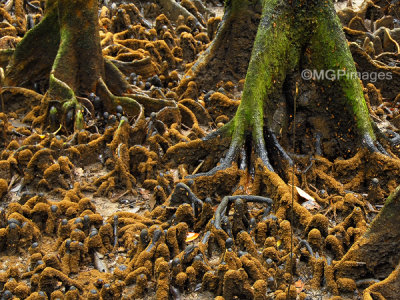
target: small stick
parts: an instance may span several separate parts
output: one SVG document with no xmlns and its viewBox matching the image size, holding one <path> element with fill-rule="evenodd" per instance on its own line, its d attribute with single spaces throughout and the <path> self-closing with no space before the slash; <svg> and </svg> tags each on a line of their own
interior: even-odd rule
<svg viewBox="0 0 400 300">
<path fill-rule="evenodd" d="M 110 272 L 109 271 L 107 267 L 103 261 L 100 257 L 100 254 L 96 251 L 95 250 L 93 254 L 94 260 L 94 264 L 96 269 L 101 272 L 106 273 Z"/>
<path fill-rule="evenodd" d="M 114 249 L 117 245 L 118 243 L 118 217 L 116 214 L 114 217 L 113 227 L 114 241 Z"/>
</svg>

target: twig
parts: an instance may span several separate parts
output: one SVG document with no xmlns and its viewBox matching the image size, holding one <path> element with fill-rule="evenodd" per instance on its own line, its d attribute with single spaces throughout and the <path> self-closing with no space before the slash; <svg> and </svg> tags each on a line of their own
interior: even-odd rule
<svg viewBox="0 0 400 300">
<path fill-rule="evenodd" d="M 99 253 L 96 251 L 95 250 L 93 254 L 94 260 L 94 264 L 96 269 L 101 272 L 106 273 L 108 273 L 109 272 L 107 267 L 103 261 L 100 257 Z"/>
</svg>

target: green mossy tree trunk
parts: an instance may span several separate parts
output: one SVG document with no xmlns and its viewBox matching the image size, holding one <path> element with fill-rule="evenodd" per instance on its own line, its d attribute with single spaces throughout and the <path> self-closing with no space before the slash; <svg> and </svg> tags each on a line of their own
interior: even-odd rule
<svg viewBox="0 0 400 300">
<path fill-rule="evenodd" d="M 17 46 L 6 70 L 6 85 L 14 86 L 33 87 L 33 83 L 37 83 L 49 77 L 50 72 L 60 44 L 60 29 L 56 9 L 58 4 L 56 0 L 46 2 L 46 13 L 40 23 L 28 32 Z"/>
<path fill-rule="evenodd" d="M 282 95 L 286 94 L 286 107 L 292 107 L 296 93 L 295 89 L 288 90 L 288 78 L 301 72 L 305 67 L 318 73 L 329 70 L 332 74 L 337 74 L 335 80 L 314 80 L 313 84 L 318 86 L 320 94 L 304 111 L 310 115 L 320 115 L 327 120 L 334 115 L 335 122 L 347 124 L 348 128 L 339 125 L 334 127 L 333 123 L 315 124 L 314 132 L 327 130 L 334 135 L 336 130 L 353 131 L 370 151 L 377 151 L 372 125 L 364 98 L 361 82 L 356 75 L 356 69 L 346 40 L 332 2 L 319 0 L 311 1 L 294 1 L 264 0 L 262 3 L 263 9 L 248 68 L 241 102 L 233 119 L 218 132 L 232 137 L 231 145 L 225 157 L 217 167 L 207 174 L 211 175 L 216 171 L 230 166 L 238 157 L 243 145 L 251 140 L 255 153 L 269 169 L 274 170 L 270 162 L 270 157 L 274 155 L 274 164 L 283 169 L 291 160 L 277 141 L 277 133 L 273 130 L 274 116 L 281 103 Z M 298 77 L 297 82 L 300 86 L 307 83 Z M 286 161 L 281 166 L 277 161 Z M 351 135 L 348 140 L 355 140 Z M 231 5 L 237 2 L 232 1 Z"/>
<path fill-rule="evenodd" d="M 58 20 L 60 28 L 60 43 L 57 54 L 52 67 L 50 78 L 50 97 L 59 97 L 58 93 L 53 91 L 58 85 L 52 79 L 53 77 L 65 83 L 74 91 L 81 94 L 90 91 L 95 91 L 99 79 L 104 76 L 104 65 L 100 45 L 100 41 L 98 21 L 98 1 L 94 0 L 88 0 L 68 1 L 58 0 L 57 10 L 49 11 L 49 14 L 58 13 Z"/>
<path fill-rule="evenodd" d="M 233 137 L 228 153 L 222 162 L 214 171 L 230 165 L 240 152 L 240 148 L 250 135 L 256 153 L 262 160 L 266 166 L 272 169 L 268 152 L 271 148 L 265 141 L 264 133 L 272 131 L 274 114 L 279 103 L 278 99 L 289 75 L 306 67 L 317 72 L 328 70 L 336 76 L 335 80 L 316 81 L 325 91 L 319 98 L 322 110 L 329 106 L 330 113 L 343 117 L 346 109 L 351 124 L 359 138 L 370 151 L 377 151 L 372 124 L 364 97 L 361 82 L 356 75 L 356 68 L 338 18 L 331 1 L 296 1 L 292 4 L 278 0 L 264 0 L 262 16 L 256 37 L 247 73 L 242 99 L 235 116 L 224 128 Z M 400 221 L 400 186 L 388 199 L 384 207 L 365 235 L 355 244 L 336 267 L 337 276 L 359 278 L 377 276 L 384 279 L 399 263 L 400 257 L 398 251 L 400 244 L 400 233 L 398 225 Z M 334 99 L 327 101 L 333 95 Z"/>
<path fill-rule="evenodd" d="M 98 0 L 77 0 L 73 1 L 65 0 L 47 0 L 45 14 L 40 23 L 28 32 L 17 46 L 6 70 L 5 79 L 5 84 L 11 86 L 19 86 L 32 88 L 34 84 L 46 82 L 43 88 L 47 89 L 47 100 L 62 103 L 63 110 L 59 109 L 58 113 L 65 112 L 71 109 L 75 109 L 75 128 L 83 127 L 81 106 L 75 96 L 86 96 L 93 92 L 102 96 L 103 104 L 107 110 L 113 111 L 116 105 L 121 104 L 126 106 L 126 110 L 136 113 L 140 110 L 138 104 L 132 99 L 125 97 L 115 97 L 114 94 L 121 95 L 128 92 L 130 88 L 123 75 L 112 63 L 104 59 L 101 53 L 98 19 Z"/>
<path fill-rule="evenodd" d="M 39 24 L 26 34 L 24 38 L 18 45 L 6 73 L 6 84 L 13 85 L 31 85 L 41 77 L 54 77 L 67 85 L 75 92 L 80 94 L 94 92 L 99 78 L 104 76 L 104 65 L 100 45 L 99 31 L 97 18 L 98 10 L 98 2 L 92 0 L 84 1 L 48 0 L 46 4 L 46 10 L 44 18 Z M 59 99 L 58 91 L 51 91 L 58 86 L 50 79 L 50 95 Z"/>
</svg>

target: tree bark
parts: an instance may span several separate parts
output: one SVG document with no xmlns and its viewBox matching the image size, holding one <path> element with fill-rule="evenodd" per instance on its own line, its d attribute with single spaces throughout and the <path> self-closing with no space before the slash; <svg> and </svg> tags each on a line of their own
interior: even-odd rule
<svg viewBox="0 0 400 300">
<path fill-rule="evenodd" d="M 250 139 L 255 153 L 271 171 L 274 163 L 277 169 L 284 169 L 292 161 L 275 138 L 279 134 L 274 127 L 275 116 L 283 100 L 285 107 L 293 107 L 293 102 L 297 95 L 297 88 L 290 88 L 290 78 L 295 78 L 297 86 L 306 85 L 305 91 L 311 84 L 299 78 L 298 74 L 306 67 L 319 72 L 328 70 L 337 74 L 344 72 L 350 76 L 337 76 L 334 81 L 324 80 L 311 82 L 318 87 L 319 94 L 301 111 L 307 117 L 302 122 L 310 124 L 314 133 L 325 132 L 323 139 L 330 140 L 340 131 L 347 138 L 347 142 L 354 144 L 354 140 L 361 141 L 370 151 L 379 151 L 374 144 L 376 140 L 365 101 L 360 80 L 355 76 L 356 72 L 353 60 L 338 18 L 331 1 L 295 1 L 291 3 L 274 0 L 262 0 L 263 9 L 248 68 L 241 101 L 234 118 L 214 135 L 230 136 L 232 140 L 227 153 L 218 166 L 205 174 L 212 175 L 217 171 L 229 167 L 243 152 L 243 147 Z M 342 145 L 343 152 L 348 150 L 349 144 Z M 218 35 L 212 44 L 220 43 Z M 294 112 L 290 109 L 286 109 L 286 113 Z M 286 133 L 287 139 L 291 133 Z M 199 63 L 203 63 L 203 56 Z M 273 157 L 273 164 L 270 161 Z"/>
<path fill-rule="evenodd" d="M 134 99 L 120 96 L 131 91 L 130 85 L 125 79 L 124 75 L 109 61 L 103 58 L 100 43 L 98 16 L 98 1 L 94 0 L 83 1 L 79 0 L 74 1 L 62 0 L 47 0 L 45 14 L 41 22 L 26 34 L 22 40 L 17 46 L 6 70 L 5 79 L 5 85 L 27 87 L 31 88 L 39 82 L 46 82 L 44 88 L 47 92 L 46 97 L 47 101 L 57 102 L 61 104 L 52 112 L 57 113 L 59 118 L 64 118 L 66 112 L 72 109 L 75 114 L 75 130 L 83 127 L 82 107 L 75 96 L 87 96 L 92 92 L 101 96 L 104 108 L 112 113 L 117 105 L 123 105 L 127 113 L 138 114 L 141 109 L 139 104 Z M 43 113 L 46 117 L 50 112 L 50 107 Z"/>
<path fill-rule="evenodd" d="M 357 279 L 364 278 L 372 278 L 385 279 L 396 267 L 400 261 L 400 252 L 398 251 L 400 247 L 400 228 L 398 225 L 400 222 L 400 186 L 398 186 L 387 199 L 385 204 L 378 215 L 374 219 L 366 233 L 360 239 L 355 242 L 349 250 L 335 267 L 337 277 L 348 277 Z"/>
<path fill-rule="evenodd" d="M 271 129 L 273 114 L 277 108 L 277 100 L 278 94 L 282 89 L 286 78 L 291 72 L 302 70 L 300 63 L 307 55 L 311 68 L 317 71 L 331 70 L 335 72 L 344 71 L 356 75 L 356 70 L 345 37 L 331 1 L 319 1 L 315 4 L 299 4 L 293 7 L 287 4 L 281 4 L 277 1 L 264 1 L 263 13 L 257 34 L 247 74 L 241 103 L 234 118 L 235 128 L 234 140 L 243 135 L 243 130 L 251 130 L 254 142 L 262 143 L 263 115 L 267 126 Z M 337 115 L 346 108 L 355 121 L 353 123 L 360 138 L 364 139 L 370 147 L 375 138 L 359 78 L 350 76 L 342 76 L 331 82 L 323 81 L 319 84 L 333 88 L 338 97 L 339 103 L 334 103 Z M 304 49 L 308 50 L 305 54 Z"/>
<path fill-rule="evenodd" d="M 74 1 L 62 0 L 58 0 L 57 10 L 47 12 L 50 14 L 58 13 L 58 18 L 60 26 L 60 44 L 50 75 L 50 95 L 56 97 L 58 93 L 52 90 L 58 85 L 53 81 L 53 77 L 65 83 L 76 93 L 80 94 L 95 91 L 99 78 L 104 76 L 104 64 L 100 46 L 100 41 L 98 21 L 98 1 L 94 0 L 78 0 Z"/>
<path fill-rule="evenodd" d="M 60 42 L 60 29 L 58 19 L 58 14 L 55 12 L 58 4 L 56 0 L 51 0 L 46 3 L 46 13 L 40 23 L 28 32 L 17 46 L 6 70 L 6 85 L 14 86 L 33 87 L 33 84 L 49 77 L 53 62 L 57 54 Z"/>
<path fill-rule="evenodd" d="M 48 78 L 50 72 L 50 93 L 53 97 L 60 98 L 57 91 L 53 90 L 57 88 L 57 79 L 63 82 L 77 94 L 94 92 L 99 78 L 104 76 L 104 64 L 100 46 L 100 41 L 97 17 L 98 11 L 98 1 L 82 1 L 48 0 L 46 4 L 46 11 L 43 20 L 35 27 L 26 34 L 24 38 L 18 45 L 6 72 L 6 85 L 31 86 L 39 79 Z"/>
<path fill-rule="evenodd" d="M 236 82 L 245 77 L 259 21 L 261 10 L 261 0 L 226 0 L 224 14 L 223 18 L 219 26 L 215 37 L 209 46 L 196 61 L 194 65 L 189 70 L 181 81 L 177 90 L 178 94 L 182 94 L 190 81 L 196 81 L 197 85 L 199 89 L 210 89 L 215 88 L 216 83 L 222 80 L 227 81 L 231 80 Z"/>
</svg>

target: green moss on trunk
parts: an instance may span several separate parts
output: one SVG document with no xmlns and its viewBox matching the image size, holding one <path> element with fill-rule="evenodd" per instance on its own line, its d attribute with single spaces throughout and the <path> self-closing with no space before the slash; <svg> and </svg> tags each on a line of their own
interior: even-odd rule
<svg viewBox="0 0 400 300">
<path fill-rule="evenodd" d="M 63 108 L 63 113 L 74 109 L 75 117 L 75 130 L 84 127 L 84 120 L 81 106 L 76 96 L 86 96 L 93 92 L 98 93 L 98 89 L 107 91 L 102 99 L 104 105 L 111 113 L 119 103 L 126 106 L 127 110 L 138 113 L 142 110 L 134 99 L 116 97 L 111 93 L 115 93 L 119 96 L 131 90 L 123 74 L 108 60 L 106 64 L 101 51 L 98 16 L 98 0 L 47 0 L 45 14 L 41 22 L 31 30 L 27 34 L 17 46 L 13 54 L 6 73 L 6 85 L 32 87 L 38 82 L 48 79 L 48 88 L 45 100 L 58 101 Z M 49 110 L 43 107 L 42 111 L 43 117 L 38 119 L 45 120 Z M 111 83 L 110 89 L 103 83 Z M 110 73 L 106 76 L 106 69 Z"/>
<path fill-rule="evenodd" d="M 104 75 L 104 65 L 100 45 L 99 28 L 97 19 L 98 9 L 98 2 L 93 0 L 77 1 L 59 0 L 57 9 L 59 14 L 60 30 L 61 43 L 51 72 L 56 77 L 67 84 L 76 92 L 82 92 L 95 91 L 98 79 Z"/>
<path fill-rule="evenodd" d="M 298 62 L 305 56 L 304 49 L 309 48 L 311 53 L 311 63 L 317 72 L 324 70 L 331 70 L 339 74 L 344 70 L 352 74 L 356 74 L 355 66 L 345 38 L 331 1 L 304 4 L 300 2 L 293 5 L 284 2 L 272 0 L 264 0 L 263 5 L 263 11 L 255 41 L 247 73 L 242 99 L 234 119 L 233 143 L 241 145 L 244 141 L 244 137 L 250 130 L 258 154 L 262 153 L 257 148 L 264 148 L 263 129 L 265 125 L 270 131 L 274 112 L 277 108 L 277 99 L 281 91 L 287 75 L 295 71 L 299 72 L 301 67 Z M 350 114 L 355 120 L 354 124 L 360 139 L 375 140 L 360 80 L 356 77 L 346 76 L 340 76 L 333 82 L 322 81 L 320 85 L 334 87 L 339 99 L 344 98 L 343 103 L 335 104 L 336 113 L 340 116 L 343 108 L 347 108 Z M 268 161 L 262 157 L 263 161 Z"/>
<path fill-rule="evenodd" d="M 282 171 L 293 162 L 277 141 L 274 123 L 274 117 L 281 104 L 284 85 L 293 74 L 299 74 L 305 61 L 311 61 L 311 65 L 317 72 L 328 69 L 339 74 L 344 70 L 355 74 L 355 65 L 331 1 L 296 1 L 290 2 L 275 0 L 262 0 L 262 14 L 255 39 L 247 72 L 241 102 L 233 119 L 209 139 L 217 135 L 231 135 L 231 144 L 226 155 L 219 165 L 206 174 L 213 175 L 216 171 L 230 166 L 238 157 L 245 143 L 251 139 L 255 153 L 269 169 L 273 170 L 267 150 L 272 150 L 278 167 Z M 364 142 L 369 150 L 378 151 L 374 143 L 375 139 L 360 80 L 356 77 L 341 76 L 334 83 L 326 81 L 314 82 L 324 87 L 330 87 L 335 94 L 334 105 L 328 104 L 328 97 L 323 93 L 314 105 L 321 108 L 309 108 L 314 113 L 321 113 L 322 117 L 332 117 L 326 113 L 329 105 L 329 113 L 337 116 L 347 123 L 353 124 L 360 141 Z M 234 19 L 247 12 L 248 8 L 259 2 L 228 0 L 225 3 L 225 12 L 223 21 L 213 42 L 182 81 L 180 88 L 184 87 L 186 83 L 196 77 L 197 70 L 210 64 L 213 52 L 224 43 L 229 29 L 228 24 Z M 290 90 L 286 95 L 287 106 L 292 106 L 290 96 L 298 92 Z M 326 131 L 331 133 L 342 128 L 330 128 Z M 264 132 L 268 132 L 268 146 L 264 137 Z M 315 123 L 317 132 L 321 124 Z M 352 132 L 352 128 L 346 128 L 346 132 Z M 348 114 L 342 114 L 347 108 Z M 348 115 L 355 120 L 348 120 Z"/>
<path fill-rule="evenodd" d="M 343 93 L 345 105 L 355 118 L 355 124 L 359 134 L 363 136 L 367 134 L 375 141 L 375 136 L 372 128 L 368 110 L 364 97 L 362 86 L 360 80 L 357 76 L 355 65 L 338 17 L 331 1 L 324 1 L 316 7 L 313 13 L 313 25 L 315 29 L 310 44 L 312 64 L 316 70 L 333 70 L 337 77 L 331 85 Z"/>
<path fill-rule="evenodd" d="M 273 113 L 268 108 L 274 100 L 273 97 L 281 90 L 288 71 L 293 69 L 298 62 L 300 55 L 300 44 L 296 41 L 302 33 L 295 29 L 295 24 L 294 13 L 290 8 L 285 5 L 282 6 L 278 5 L 279 1 L 270 1 L 264 7 L 247 73 L 241 102 L 236 114 L 235 119 L 236 124 L 245 121 L 247 129 L 258 128 L 262 128 L 264 116 L 264 107 L 267 106 L 267 112 Z M 266 117 L 267 121 L 273 115 L 267 115 Z"/>
<path fill-rule="evenodd" d="M 41 22 L 32 29 L 26 33 L 23 39 L 17 46 L 6 70 L 6 85 L 16 86 L 32 87 L 34 82 L 47 78 L 58 50 L 60 41 L 60 29 L 58 19 L 58 15 L 56 11 L 57 4 L 57 0 L 49 0 L 46 5 L 46 13 Z"/>
<path fill-rule="evenodd" d="M 49 77 L 50 71 L 54 78 L 50 78 L 50 95 L 56 99 L 65 99 L 63 94 L 58 95 L 59 89 L 54 77 L 63 82 L 76 93 L 87 93 L 95 90 L 98 79 L 104 75 L 104 65 L 101 50 L 97 16 L 98 12 L 98 2 L 93 0 L 85 1 L 47 0 L 45 14 L 41 22 L 26 34 L 16 49 L 6 72 L 6 84 L 13 85 L 32 87 L 35 82 Z"/>
</svg>

